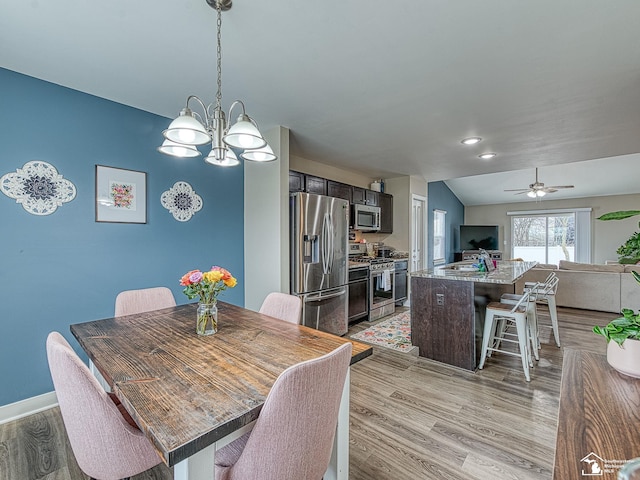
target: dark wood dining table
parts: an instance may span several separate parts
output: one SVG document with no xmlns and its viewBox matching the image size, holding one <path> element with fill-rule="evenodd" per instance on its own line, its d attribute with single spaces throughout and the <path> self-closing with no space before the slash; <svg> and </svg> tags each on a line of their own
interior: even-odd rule
<svg viewBox="0 0 640 480">
<path fill-rule="evenodd" d="M 590 478 L 616 479 L 618 469 L 627 461 L 640 456 L 640 380 L 617 372 L 607 362 L 605 355 L 582 350 L 564 348 L 563 364 L 553 480 L 577 480 Z"/>
<path fill-rule="evenodd" d="M 232 304 L 218 302 L 219 314 L 218 332 L 210 336 L 198 336 L 195 331 L 196 303 L 132 315 L 71 325 L 70 330 L 120 401 L 152 443 L 165 464 L 174 468 L 174 478 L 182 480 L 210 480 L 214 478 L 215 451 L 251 429 L 274 382 L 285 369 L 300 362 L 319 357 L 347 342 L 353 343 L 352 364 L 372 354 L 371 346 L 306 327 L 285 322 Z M 349 421 L 349 374 L 344 387 L 332 457 L 325 479 L 348 479 Z"/>
</svg>

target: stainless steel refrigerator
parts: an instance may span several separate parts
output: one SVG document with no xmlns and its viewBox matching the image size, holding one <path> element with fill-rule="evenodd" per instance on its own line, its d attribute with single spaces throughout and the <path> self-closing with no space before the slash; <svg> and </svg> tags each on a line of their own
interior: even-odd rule
<svg viewBox="0 0 640 480">
<path fill-rule="evenodd" d="M 347 332 L 348 302 L 348 245 L 349 203 L 345 200 L 319 195 L 297 192 L 290 195 L 291 269 L 291 293 L 301 297 L 303 301 L 302 324 L 320 330 L 342 336 Z"/>
</svg>

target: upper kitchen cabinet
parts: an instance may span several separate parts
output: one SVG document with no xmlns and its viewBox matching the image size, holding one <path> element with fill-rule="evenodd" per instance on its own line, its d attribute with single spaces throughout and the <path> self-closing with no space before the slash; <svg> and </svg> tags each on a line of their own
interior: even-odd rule
<svg viewBox="0 0 640 480">
<path fill-rule="evenodd" d="M 289 170 L 289 192 L 304 192 L 323 195 L 327 195 L 327 180 L 323 178 L 310 175 L 295 171 Z"/>
<path fill-rule="evenodd" d="M 380 208 L 381 217 L 380 218 L 380 228 L 379 233 L 393 233 L 393 196 L 389 194 L 382 193 L 378 193 L 378 201 Z"/>
<path fill-rule="evenodd" d="M 301 192 L 305 191 L 305 174 L 299 172 L 293 171 L 289 171 L 289 192 Z"/>
<path fill-rule="evenodd" d="M 352 203 L 357 204 L 362 204 L 372 206 L 378 206 L 379 199 L 378 196 L 378 192 L 354 186 L 352 189 Z"/>
<path fill-rule="evenodd" d="M 323 178 L 309 175 L 305 175 L 305 192 L 322 195 L 327 195 L 327 180 Z"/>
<path fill-rule="evenodd" d="M 352 203 L 352 186 L 342 183 L 330 180 L 327 180 L 327 196 L 334 197 L 344 199 Z"/>
</svg>

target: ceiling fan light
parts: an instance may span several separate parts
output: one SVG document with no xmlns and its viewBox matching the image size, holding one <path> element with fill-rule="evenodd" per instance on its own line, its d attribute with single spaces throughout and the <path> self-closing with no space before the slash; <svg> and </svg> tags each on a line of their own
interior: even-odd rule
<svg viewBox="0 0 640 480">
<path fill-rule="evenodd" d="M 272 149 L 267 143 L 265 146 L 259 149 L 247 150 L 240 154 L 240 157 L 246 160 L 258 162 L 267 162 L 276 160 L 277 158 Z"/>
<path fill-rule="evenodd" d="M 202 155 L 195 146 L 182 144 L 171 141 L 172 140 L 165 139 L 163 143 L 157 150 L 162 153 L 173 156 L 177 157 L 186 158 L 191 158 L 196 157 Z"/>
<path fill-rule="evenodd" d="M 482 141 L 482 138 L 480 137 L 469 137 L 462 140 L 461 143 L 465 145 L 474 145 Z"/>
<path fill-rule="evenodd" d="M 229 130 L 223 138 L 224 143 L 232 147 L 245 150 L 248 149 L 259 149 L 265 146 L 267 143 L 261 135 L 259 131 L 254 125 L 246 114 L 241 114 L 238 118 L 238 120 Z"/>
<path fill-rule="evenodd" d="M 181 111 L 179 116 L 173 120 L 167 129 L 162 132 L 165 138 L 177 143 L 189 145 L 203 145 L 210 142 L 211 138 L 204 125 L 193 116 L 192 112 L 188 107 Z"/>
<path fill-rule="evenodd" d="M 546 192 L 542 190 L 537 190 L 536 192 L 536 196 L 540 197 L 544 197 L 542 196 L 546 195 Z"/>
<path fill-rule="evenodd" d="M 536 192 L 533 190 L 529 190 L 531 191 L 527 192 L 527 196 L 531 198 L 536 198 Z"/>
</svg>

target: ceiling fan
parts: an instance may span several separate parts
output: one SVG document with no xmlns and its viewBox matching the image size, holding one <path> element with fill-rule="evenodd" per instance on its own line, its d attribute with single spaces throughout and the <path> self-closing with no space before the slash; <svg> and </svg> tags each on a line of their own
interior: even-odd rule
<svg viewBox="0 0 640 480">
<path fill-rule="evenodd" d="M 535 171 L 536 178 L 534 183 L 530 184 L 528 188 L 522 189 L 513 189 L 503 190 L 506 192 L 511 192 L 509 191 L 517 192 L 516 195 L 522 194 L 526 193 L 528 197 L 534 198 L 541 197 L 549 193 L 555 192 L 559 189 L 563 189 L 574 188 L 574 185 L 563 185 L 551 186 L 545 187 L 544 183 L 538 181 L 538 168 L 536 168 Z"/>
</svg>

